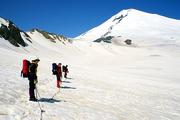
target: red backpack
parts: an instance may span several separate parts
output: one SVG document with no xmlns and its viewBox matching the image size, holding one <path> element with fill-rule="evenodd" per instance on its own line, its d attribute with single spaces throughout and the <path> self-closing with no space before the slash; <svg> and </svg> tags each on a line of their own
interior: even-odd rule
<svg viewBox="0 0 180 120">
<path fill-rule="evenodd" d="M 30 63 L 28 60 L 24 59 L 23 62 L 23 64 L 21 74 L 22 77 L 27 78 L 28 76 Z"/>
</svg>

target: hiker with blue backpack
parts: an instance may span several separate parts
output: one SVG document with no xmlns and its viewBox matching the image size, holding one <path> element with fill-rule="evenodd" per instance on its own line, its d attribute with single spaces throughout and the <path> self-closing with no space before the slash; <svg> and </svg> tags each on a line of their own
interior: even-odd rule
<svg viewBox="0 0 180 120">
<path fill-rule="evenodd" d="M 60 86 L 62 82 L 62 72 L 61 63 L 58 64 L 58 65 L 55 63 L 53 63 L 52 66 L 52 71 L 53 75 L 56 75 L 57 81 L 57 88 L 60 88 Z"/>
</svg>

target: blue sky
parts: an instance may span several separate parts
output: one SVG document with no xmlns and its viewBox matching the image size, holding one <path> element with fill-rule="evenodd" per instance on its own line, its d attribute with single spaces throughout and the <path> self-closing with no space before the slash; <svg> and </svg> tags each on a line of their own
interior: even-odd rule
<svg viewBox="0 0 180 120">
<path fill-rule="evenodd" d="M 27 31 L 33 28 L 37 28 L 45 30 L 54 33 L 58 34 L 62 34 L 68 37 L 74 37 L 79 35 L 102 23 L 120 11 L 124 9 L 132 8 L 151 13 L 154 13 L 173 18 L 180 19 L 180 0 L 0 0 L 0 16 L 4 18 L 9 19 L 15 23 L 21 29 Z"/>
</svg>

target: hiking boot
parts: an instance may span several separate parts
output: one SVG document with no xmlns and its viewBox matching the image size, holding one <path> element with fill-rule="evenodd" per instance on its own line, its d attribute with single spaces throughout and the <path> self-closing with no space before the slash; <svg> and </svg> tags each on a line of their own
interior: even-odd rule
<svg viewBox="0 0 180 120">
<path fill-rule="evenodd" d="M 34 101 L 38 101 L 38 99 L 34 98 Z"/>
<path fill-rule="evenodd" d="M 35 98 L 30 98 L 29 101 L 37 101 L 37 99 Z"/>
</svg>

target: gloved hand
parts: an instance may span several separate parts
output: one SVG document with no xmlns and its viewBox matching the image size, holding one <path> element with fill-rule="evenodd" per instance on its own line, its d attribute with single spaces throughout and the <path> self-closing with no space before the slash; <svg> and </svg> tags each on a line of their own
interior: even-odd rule
<svg viewBox="0 0 180 120">
<path fill-rule="evenodd" d="M 38 82 L 38 80 L 36 78 L 34 81 L 34 84 L 37 84 Z"/>
</svg>

